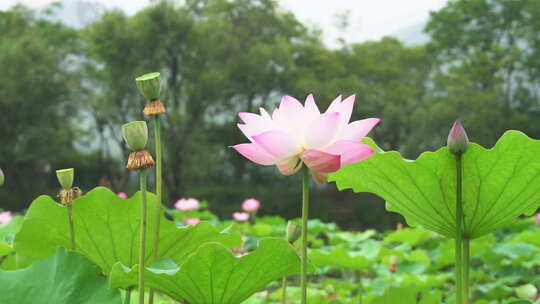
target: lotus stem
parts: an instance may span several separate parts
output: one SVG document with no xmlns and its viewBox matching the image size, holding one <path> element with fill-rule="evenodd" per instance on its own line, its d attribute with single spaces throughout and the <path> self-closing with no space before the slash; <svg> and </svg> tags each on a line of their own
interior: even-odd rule
<svg viewBox="0 0 540 304">
<path fill-rule="evenodd" d="M 469 294 L 470 296 L 469 287 L 469 280 L 470 258 L 470 239 L 466 237 L 464 238 L 463 239 L 463 274 L 462 272 L 463 278 L 463 292 L 464 304 L 469 304 Z"/>
<path fill-rule="evenodd" d="M 309 171 L 308 167 L 304 164 L 303 169 L 302 192 L 302 239 L 301 262 L 301 275 L 300 279 L 301 287 L 301 304 L 307 304 L 307 247 L 308 225 L 309 199 Z"/>
<path fill-rule="evenodd" d="M 158 260 L 159 247 L 160 229 L 160 225 L 162 213 L 162 157 L 161 136 L 161 132 L 160 119 L 159 115 L 153 115 L 154 123 L 155 142 L 156 164 L 156 209 L 155 228 L 153 237 L 152 262 L 154 263 Z M 149 292 L 149 304 L 153 304 L 154 296 L 154 290 L 151 289 Z"/>
<path fill-rule="evenodd" d="M 145 169 L 139 170 L 140 182 L 141 197 L 140 224 L 140 233 L 139 256 L 139 303 L 144 304 L 145 299 L 144 292 L 144 281 L 145 259 L 146 236 L 147 226 L 147 195 L 146 191 L 147 185 L 146 186 L 147 180 L 147 173 Z"/>
<path fill-rule="evenodd" d="M 355 273 L 355 282 L 357 285 L 358 300 L 359 302 L 357 303 L 361 303 L 362 301 L 363 291 L 362 278 L 362 274 L 360 270 L 356 270 Z"/>
<path fill-rule="evenodd" d="M 72 203 L 67 203 L 66 206 L 68 218 L 70 235 L 71 245 L 71 250 L 74 251 L 76 250 L 75 231 L 74 226 L 73 216 Z"/>
<path fill-rule="evenodd" d="M 132 288 L 128 288 L 126 291 L 126 292 L 124 300 L 124 304 L 130 304 L 130 303 Z"/>
<path fill-rule="evenodd" d="M 287 302 L 287 278 L 286 276 L 282 278 L 282 297 L 281 302 L 282 304 L 286 304 Z"/>
<path fill-rule="evenodd" d="M 456 161 L 456 226 L 455 249 L 455 255 L 456 263 L 455 272 L 456 286 L 456 304 L 464 304 L 463 299 L 464 299 L 463 290 L 463 276 L 462 272 L 463 268 L 462 259 L 463 254 L 462 247 L 462 220 L 463 216 L 462 195 L 462 164 L 461 153 L 455 155 Z"/>
</svg>

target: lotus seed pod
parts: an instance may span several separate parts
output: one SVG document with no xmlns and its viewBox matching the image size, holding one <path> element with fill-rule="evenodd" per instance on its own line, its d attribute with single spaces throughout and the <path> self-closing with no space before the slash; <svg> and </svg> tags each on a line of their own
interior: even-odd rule
<svg viewBox="0 0 540 304">
<path fill-rule="evenodd" d="M 534 285 L 530 284 L 525 284 L 527 285 L 523 285 L 516 288 L 516 294 L 518 298 L 522 299 L 531 300 L 535 300 L 537 296 L 537 289 Z"/>
<path fill-rule="evenodd" d="M 67 168 L 69 169 L 65 169 L 57 170 L 56 172 L 57 178 L 60 184 L 63 189 L 69 189 L 72 187 L 74 178 L 74 169 L 72 168 Z"/>
<path fill-rule="evenodd" d="M 5 178 L 4 174 L 1 168 L 0 170 L 0 186 L 2 186 L 4 184 Z"/>
<path fill-rule="evenodd" d="M 127 144 L 131 149 L 135 151 L 144 149 L 147 143 L 148 137 L 148 130 L 147 125 L 145 121 L 133 121 L 122 126 L 122 134 Z"/>
<path fill-rule="evenodd" d="M 461 154 L 465 152 L 468 146 L 469 141 L 465 130 L 459 120 L 456 120 L 448 136 L 447 145 L 450 151 L 454 154 Z"/>
<path fill-rule="evenodd" d="M 297 225 L 291 221 L 288 221 L 286 230 L 286 234 L 288 242 L 292 244 L 293 243 L 300 238 L 302 230 L 300 226 Z"/>
<path fill-rule="evenodd" d="M 153 73 L 149 73 L 136 78 L 137 87 L 143 96 L 148 100 L 154 100 L 159 98 L 160 90 L 160 72 L 155 72 Z"/>
</svg>

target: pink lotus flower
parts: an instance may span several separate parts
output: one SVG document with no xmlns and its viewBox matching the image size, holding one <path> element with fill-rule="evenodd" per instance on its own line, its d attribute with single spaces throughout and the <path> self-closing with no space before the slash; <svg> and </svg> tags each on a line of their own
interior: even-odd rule
<svg viewBox="0 0 540 304">
<path fill-rule="evenodd" d="M 181 198 L 174 205 L 176 209 L 183 211 L 194 211 L 199 209 L 199 200 L 198 200 L 194 198 Z"/>
<path fill-rule="evenodd" d="M 244 202 L 242 204 L 242 209 L 246 212 L 250 213 L 254 213 L 258 210 L 260 206 L 260 202 L 257 200 L 253 198 L 251 198 L 244 200 Z"/>
<path fill-rule="evenodd" d="M 194 226 L 196 225 L 201 221 L 200 218 L 186 218 L 188 217 L 184 218 L 184 223 L 187 225 Z"/>
<path fill-rule="evenodd" d="M 295 174 L 301 168 L 303 162 L 310 169 L 315 182 L 320 184 L 326 182 L 329 173 L 337 171 L 343 165 L 360 161 L 373 155 L 374 151 L 367 145 L 360 142 L 381 119 L 371 118 L 356 121 L 349 123 L 354 104 L 355 94 L 342 101 L 340 96 L 335 99 L 324 113 L 320 113 L 311 93 L 303 105 L 293 97 L 287 96 L 283 97 L 279 106 L 270 116 L 265 109 L 260 108 L 260 115 L 249 113 L 239 113 L 239 117 L 243 120 L 244 124 L 238 124 L 239 128 L 251 142 L 233 146 L 234 149 L 253 162 L 263 165 L 276 165 L 280 172 L 285 175 Z"/>
<path fill-rule="evenodd" d="M 540 225 L 540 213 L 536 213 L 535 216 L 535 220 L 536 224 Z"/>
<path fill-rule="evenodd" d="M 128 195 L 124 192 L 119 192 L 118 191 L 117 196 L 123 199 L 127 199 L 128 197 Z"/>
<path fill-rule="evenodd" d="M 0 225 L 7 224 L 11 221 L 12 217 L 12 216 L 10 211 L 3 211 L 5 212 L 0 212 Z"/>
<path fill-rule="evenodd" d="M 250 216 L 249 213 L 243 212 L 234 212 L 233 215 L 234 220 L 238 221 L 239 222 L 243 222 L 248 221 Z"/>
</svg>

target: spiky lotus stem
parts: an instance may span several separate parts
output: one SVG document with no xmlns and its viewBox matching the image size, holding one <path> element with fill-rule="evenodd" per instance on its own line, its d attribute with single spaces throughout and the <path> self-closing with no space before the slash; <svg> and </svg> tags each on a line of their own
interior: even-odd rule
<svg viewBox="0 0 540 304">
<path fill-rule="evenodd" d="M 66 189 L 61 189 L 59 195 L 60 200 L 61 204 L 65 205 L 67 210 L 68 222 L 70 234 L 71 250 L 76 250 L 75 232 L 72 205 L 73 201 L 78 198 L 82 196 L 82 190 L 77 187 Z"/>
<path fill-rule="evenodd" d="M 131 153 L 128 160 L 127 169 L 139 171 L 139 178 L 141 195 L 140 206 L 140 232 L 139 237 L 140 241 L 139 244 L 139 278 L 138 282 L 139 292 L 139 303 L 144 304 L 145 299 L 144 290 L 144 278 L 146 250 L 147 219 L 147 173 L 146 169 L 154 165 L 154 161 L 149 153 L 144 150 L 138 150 Z"/>
<path fill-rule="evenodd" d="M 309 169 L 305 164 L 303 167 L 302 190 L 302 232 L 301 237 L 302 241 L 301 260 L 301 275 L 300 279 L 301 285 L 301 304 L 307 304 L 307 284 L 308 286 L 307 277 L 307 258 L 308 260 L 307 253 L 308 222 L 309 210 Z"/>
<path fill-rule="evenodd" d="M 152 258 L 152 262 L 155 263 L 159 256 L 159 249 L 160 227 L 161 220 L 162 214 L 162 157 L 161 134 L 161 127 L 160 118 L 158 114 L 153 115 L 154 125 L 155 142 L 156 162 L 156 202 L 155 225 L 154 233 L 153 237 Z M 154 298 L 154 290 L 150 288 L 149 295 L 149 304 L 153 304 Z M 163 107 L 163 113 L 165 111 Z M 160 103 L 162 102 L 158 100 Z"/>
<path fill-rule="evenodd" d="M 144 170 L 139 170 L 140 184 L 141 197 L 140 216 L 140 232 L 139 255 L 139 279 L 138 283 L 139 287 L 139 303 L 144 304 L 145 299 L 144 292 L 145 294 L 144 283 L 145 272 L 146 243 L 147 221 L 147 204 L 146 181 L 146 176 L 147 172 L 143 169 Z"/>
</svg>

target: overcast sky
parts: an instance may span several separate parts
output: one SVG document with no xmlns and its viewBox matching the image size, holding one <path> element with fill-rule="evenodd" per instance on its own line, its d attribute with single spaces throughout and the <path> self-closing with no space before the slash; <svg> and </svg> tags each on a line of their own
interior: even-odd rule
<svg viewBox="0 0 540 304">
<path fill-rule="evenodd" d="M 333 45 L 338 37 L 343 37 L 349 42 L 356 42 L 379 39 L 383 36 L 399 33 L 426 21 L 430 11 L 441 9 L 448 0 L 325 0 L 278 0 L 282 6 L 294 12 L 298 19 L 307 24 L 317 25 L 324 30 L 326 42 Z M 86 2 L 98 2 L 109 8 L 117 7 L 124 9 L 129 15 L 148 5 L 149 0 L 90 0 Z M 0 10 L 9 8 L 16 3 L 22 3 L 31 7 L 42 7 L 54 1 L 48 0 L 0 0 Z M 336 14 L 348 13 L 350 20 L 350 26 L 346 32 L 338 31 L 336 25 Z"/>
</svg>

